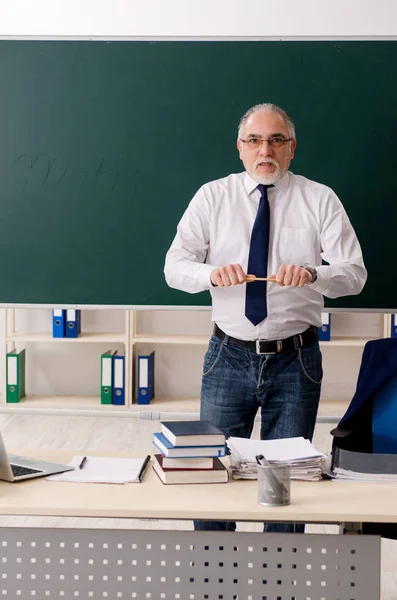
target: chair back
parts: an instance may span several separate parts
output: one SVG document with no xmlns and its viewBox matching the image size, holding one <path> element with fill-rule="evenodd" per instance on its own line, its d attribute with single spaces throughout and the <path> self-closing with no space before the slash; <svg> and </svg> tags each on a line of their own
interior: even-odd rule
<svg viewBox="0 0 397 600">
<path fill-rule="evenodd" d="M 372 411 L 372 437 L 373 453 L 380 454 L 397 454 L 397 372 L 386 379 L 382 385 L 375 391 L 372 402 L 373 404 Z"/>
</svg>

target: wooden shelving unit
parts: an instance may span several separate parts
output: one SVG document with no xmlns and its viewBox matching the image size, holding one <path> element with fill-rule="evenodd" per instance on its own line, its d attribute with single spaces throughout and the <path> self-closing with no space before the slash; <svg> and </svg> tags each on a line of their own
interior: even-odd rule
<svg viewBox="0 0 397 600">
<path fill-rule="evenodd" d="M 4 411 L 39 412 L 79 414 L 118 414 L 122 416 L 144 416 L 141 418 L 159 418 L 159 415 L 174 414 L 199 415 L 199 398 L 167 397 L 156 396 L 150 405 L 137 405 L 134 400 L 136 389 L 136 359 L 141 343 L 153 347 L 166 345 L 185 346 L 188 353 L 190 347 L 202 347 L 203 354 L 209 339 L 209 334 L 169 333 L 158 333 L 154 331 L 141 331 L 138 325 L 139 310 L 120 309 L 124 314 L 124 332 L 105 332 L 83 331 L 78 338 L 53 338 L 51 330 L 42 332 L 16 331 L 15 324 L 16 311 L 23 310 L 16 308 L 3 309 L 4 315 L 4 351 L 3 372 L 6 372 L 6 353 L 15 348 L 17 344 L 29 344 L 28 361 L 30 352 L 34 352 L 34 344 L 68 345 L 105 343 L 110 344 L 123 344 L 125 350 L 126 406 L 100 405 L 98 381 L 98 396 L 67 395 L 51 396 L 31 395 L 27 389 L 27 395 L 19 404 L 6 404 L 6 384 L 4 375 L 3 400 L 0 410 Z M 363 347 L 370 338 L 361 336 L 354 337 L 331 335 L 331 340 L 320 344 L 322 349 Z M 320 401 L 319 418 L 338 418 L 344 413 L 351 398 L 344 401 Z M 379 337 L 389 337 L 391 329 L 391 315 L 382 315 L 380 318 Z M 339 313 L 334 313 L 332 319 L 336 321 Z M 208 311 L 208 326 L 211 312 Z"/>
</svg>

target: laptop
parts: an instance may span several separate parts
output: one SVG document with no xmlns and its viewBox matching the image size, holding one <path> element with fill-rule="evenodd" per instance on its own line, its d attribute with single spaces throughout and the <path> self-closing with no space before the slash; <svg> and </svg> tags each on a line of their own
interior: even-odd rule
<svg viewBox="0 0 397 600">
<path fill-rule="evenodd" d="M 7 453 L 0 433 L 0 480 L 11 482 L 16 482 L 37 477 L 46 476 L 71 470 L 75 468 L 67 465 L 33 459 Z"/>
</svg>

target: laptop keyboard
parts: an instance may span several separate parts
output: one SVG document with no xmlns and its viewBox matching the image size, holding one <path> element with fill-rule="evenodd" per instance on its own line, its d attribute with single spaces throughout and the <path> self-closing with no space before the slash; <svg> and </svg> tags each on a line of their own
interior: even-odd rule
<svg viewBox="0 0 397 600">
<path fill-rule="evenodd" d="M 11 467 L 14 477 L 22 476 L 36 473 L 40 473 L 43 471 L 39 470 L 30 468 L 22 466 L 11 464 Z"/>
</svg>

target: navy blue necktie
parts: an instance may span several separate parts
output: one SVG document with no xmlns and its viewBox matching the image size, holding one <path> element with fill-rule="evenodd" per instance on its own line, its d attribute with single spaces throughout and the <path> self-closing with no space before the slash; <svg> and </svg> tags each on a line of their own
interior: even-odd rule
<svg viewBox="0 0 397 600">
<path fill-rule="evenodd" d="M 266 185 L 260 184 L 257 186 L 261 194 L 260 201 L 257 214 L 252 231 L 251 238 L 247 274 L 252 274 L 258 277 L 267 277 L 267 271 L 270 219 L 270 212 L 267 191 L 271 185 Z M 245 315 L 255 326 L 267 317 L 266 281 L 255 281 L 246 284 L 246 296 Z"/>
</svg>

